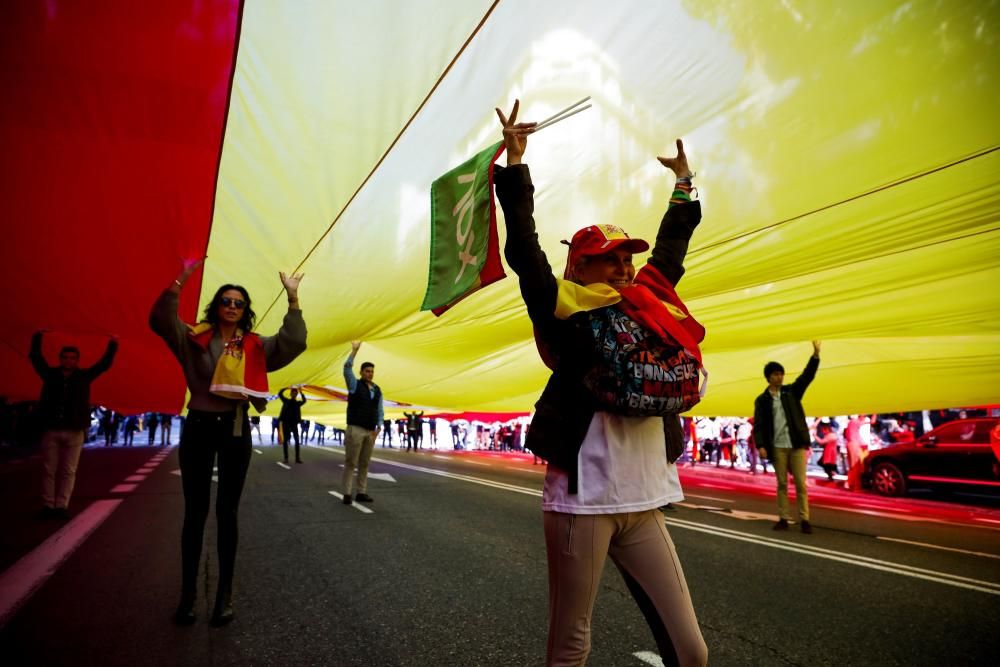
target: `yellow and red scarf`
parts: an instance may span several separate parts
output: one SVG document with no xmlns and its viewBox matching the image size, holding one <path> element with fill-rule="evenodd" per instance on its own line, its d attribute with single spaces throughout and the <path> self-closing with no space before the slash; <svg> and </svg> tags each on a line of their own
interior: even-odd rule
<svg viewBox="0 0 1000 667">
<path fill-rule="evenodd" d="M 646 264 L 638 272 L 632 285 L 618 290 L 601 282 L 584 286 L 565 280 L 557 280 L 558 290 L 555 314 L 558 319 L 566 319 L 578 312 L 584 312 L 607 306 L 618 304 L 622 311 L 648 331 L 654 333 L 664 341 L 677 343 L 701 364 L 702 358 L 699 344 L 705 337 L 705 328 L 692 316 L 668 279 L 653 266 Z M 554 359 L 535 337 L 542 357 L 548 367 L 554 369 Z"/>
<path fill-rule="evenodd" d="M 210 392 L 221 397 L 238 400 L 249 400 L 258 411 L 262 411 L 266 405 L 269 393 L 263 344 L 258 334 L 238 330 L 232 339 L 225 344 L 222 355 L 218 359 L 210 385 Z M 215 327 L 206 321 L 193 326 L 188 324 L 189 331 L 188 336 L 197 345 L 206 351 L 215 333 Z"/>
</svg>

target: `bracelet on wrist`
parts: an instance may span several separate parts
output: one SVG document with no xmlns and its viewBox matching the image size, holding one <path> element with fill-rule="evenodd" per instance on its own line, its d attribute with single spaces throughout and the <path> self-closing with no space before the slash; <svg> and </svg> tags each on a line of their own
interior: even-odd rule
<svg viewBox="0 0 1000 667">
<path fill-rule="evenodd" d="M 182 283 L 178 280 L 176 278 L 173 282 L 180 288 L 183 287 Z"/>
</svg>

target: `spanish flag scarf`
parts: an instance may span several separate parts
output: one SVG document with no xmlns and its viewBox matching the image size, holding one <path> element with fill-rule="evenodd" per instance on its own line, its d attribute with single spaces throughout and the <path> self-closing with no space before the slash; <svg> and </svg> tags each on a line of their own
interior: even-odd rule
<svg viewBox="0 0 1000 667">
<path fill-rule="evenodd" d="M 665 342 L 674 342 L 682 347 L 701 364 L 702 358 L 699 344 L 705 337 L 705 328 L 692 316 L 668 279 L 654 267 L 647 263 L 636 275 L 632 285 L 619 289 L 600 283 L 583 286 L 567 280 L 557 280 L 558 288 L 555 316 L 559 319 L 568 319 L 571 315 L 617 304 L 624 313 Z M 553 359 L 542 347 L 539 340 L 539 348 L 543 359 L 550 368 L 554 368 Z"/>
<path fill-rule="evenodd" d="M 262 340 L 257 334 L 237 329 L 235 336 L 224 345 L 224 349 L 217 362 L 210 385 L 210 392 L 220 397 L 237 400 L 249 400 L 259 412 L 265 408 L 269 395 L 266 367 Z M 205 321 L 193 326 L 188 324 L 190 339 L 203 350 L 207 350 L 216 332 L 215 327 Z"/>
</svg>

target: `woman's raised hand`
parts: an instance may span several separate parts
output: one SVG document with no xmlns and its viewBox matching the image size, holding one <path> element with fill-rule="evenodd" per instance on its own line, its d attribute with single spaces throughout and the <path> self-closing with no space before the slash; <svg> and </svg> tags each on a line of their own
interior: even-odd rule
<svg viewBox="0 0 1000 667">
<path fill-rule="evenodd" d="M 656 159 L 664 166 L 673 171 L 678 178 L 691 177 L 694 175 L 690 170 L 688 166 L 687 157 L 684 151 L 683 143 L 681 139 L 676 139 L 677 156 L 672 158 L 660 157 Z"/>
<path fill-rule="evenodd" d="M 528 135 L 532 133 L 537 123 L 533 122 L 525 123 L 516 123 L 519 106 L 519 99 L 515 101 L 509 117 L 505 116 L 499 107 L 495 109 L 502 126 L 504 143 L 506 148 L 508 166 L 519 164 L 526 149 Z"/>
<path fill-rule="evenodd" d="M 304 273 L 299 273 L 287 275 L 283 272 L 279 272 L 280 279 L 290 299 L 291 298 L 297 296 L 297 291 L 300 281 L 304 277 Z"/>
<path fill-rule="evenodd" d="M 199 258 L 195 259 L 183 259 L 182 262 L 183 268 L 175 280 L 175 285 L 179 290 L 188 279 L 204 262 L 205 258 Z"/>
</svg>

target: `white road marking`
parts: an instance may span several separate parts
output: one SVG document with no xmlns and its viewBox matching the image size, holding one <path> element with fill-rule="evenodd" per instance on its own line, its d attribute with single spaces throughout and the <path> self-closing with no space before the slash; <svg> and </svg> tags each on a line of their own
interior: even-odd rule
<svg viewBox="0 0 1000 667">
<path fill-rule="evenodd" d="M 397 480 L 387 473 L 369 473 L 368 476 L 369 479 L 376 479 L 382 481 L 391 482 L 395 483 Z M 345 466 L 344 464 L 340 464 L 339 467 L 344 468 Z"/>
<path fill-rule="evenodd" d="M 122 483 L 124 484 L 119 484 L 112 488 L 109 492 L 114 494 L 121 493 L 128 493 L 135 490 L 139 484 L 126 484 Z"/>
<path fill-rule="evenodd" d="M 258 449 L 254 449 L 254 452 L 258 454 L 263 454 L 263 451 Z"/>
<path fill-rule="evenodd" d="M 3 627 L 24 602 L 54 574 L 60 566 L 107 518 L 121 503 L 123 499 L 107 499 L 95 501 L 58 531 L 0 575 L 0 627 Z"/>
<path fill-rule="evenodd" d="M 718 502 L 732 503 L 736 502 L 734 500 L 722 498 L 707 496 L 698 495 L 692 494 L 685 494 L 686 497 L 694 498 L 698 498 L 706 500 L 710 500 Z"/>
<path fill-rule="evenodd" d="M 177 469 L 172 471 L 171 470 L 171 474 L 179 476 L 182 476 L 181 470 Z M 212 476 L 212 481 L 218 483 L 218 478 L 217 474 Z"/>
<path fill-rule="evenodd" d="M 727 508 L 708 506 L 695 505 L 682 502 L 677 502 L 673 505 L 690 509 L 713 511 L 721 513 L 728 517 L 744 520 L 762 520 L 771 522 L 779 520 L 778 515 L 767 514 Z"/>
<path fill-rule="evenodd" d="M 375 512 L 368 507 L 358 502 L 354 502 L 350 505 L 363 513 L 369 514 L 373 514 Z M 337 492 L 333 491 L 329 491 L 328 493 L 333 496 L 337 497 L 338 499 L 343 500 L 343 495 Z"/>
<path fill-rule="evenodd" d="M 287 470 L 290 470 L 291 468 L 290 466 L 282 462 L 276 462 L 277 465 Z"/>
<path fill-rule="evenodd" d="M 667 525 L 683 528 L 716 536 L 794 552 L 844 563 L 854 566 L 877 570 L 1000 596 L 1000 583 L 979 580 L 878 559 L 801 544 L 797 544 L 773 538 L 767 538 L 752 534 L 674 518 L 666 518 Z"/>
<path fill-rule="evenodd" d="M 855 509 L 851 507 L 843 507 L 810 502 L 810 505 L 813 509 L 819 507 L 836 511 L 883 517 L 900 521 L 904 521 L 918 523 L 931 523 L 952 526 L 953 522 L 947 519 L 939 519 L 923 516 L 916 516 L 901 514 L 894 508 L 890 511 L 880 511 L 859 509 Z M 984 526 L 973 523 L 967 523 L 966 526 L 976 528 L 990 530 L 998 530 L 990 526 Z M 992 522 L 988 519 L 973 516 L 972 521 L 981 522 Z M 1000 521 L 992 521 L 994 523 L 1000 523 Z"/>
<path fill-rule="evenodd" d="M 541 497 L 541 492 L 540 490 L 523 487 L 466 475 L 458 474 L 440 470 L 390 461 L 379 460 L 379 462 L 427 473 L 473 483 L 532 496 Z"/>
<path fill-rule="evenodd" d="M 542 496 L 539 490 L 494 481 L 425 467 L 373 457 L 372 461 L 427 473 L 451 478 L 501 489 L 538 497 Z"/>
<path fill-rule="evenodd" d="M 126 482 L 140 482 L 146 479 L 146 475 L 132 475 L 123 480 Z"/>
<path fill-rule="evenodd" d="M 676 502 L 675 505 L 689 509 L 698 510 L 720 512 L 726 512 L 728 508 L 712 506 L 713 505 L 701 505 L 682 502 Z"/>
<path fill-rule="evenodd" d="M 451 457 L 436 454 L 431 457 L 435 458 L 447 460 L 451 460 Z"/>
<path fill-rule="evenodd" d="M 664 664 L 661 658 L 658 654 L 648 651 L 633 652 L 633 656 L 646 664 L 656 667 L 664 667 Z"/>
<path fill-rule="evenodd" d="M 967 554 L 976 556 L 996 559 L 1000 559 L 1000 555 L 961 549 L 919 542 L 896 538 L 877 536 L 878 540 L 897 542 L 913 545 Z"/>
<path fill-rule="evenodd" d="M 545 470 L 540 470 L 529 468 L 520 467 L 512 466 L 505 466 L 506 469 L 515 470 L 521 472 L 527 472 L 541 474 L 545 474 Z"/>
</svg>

